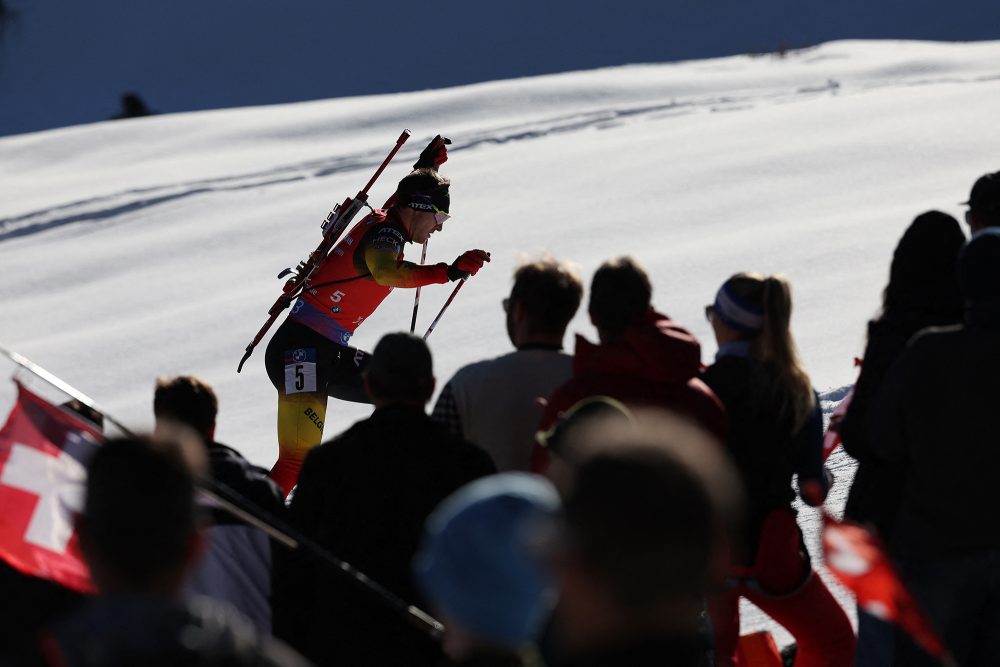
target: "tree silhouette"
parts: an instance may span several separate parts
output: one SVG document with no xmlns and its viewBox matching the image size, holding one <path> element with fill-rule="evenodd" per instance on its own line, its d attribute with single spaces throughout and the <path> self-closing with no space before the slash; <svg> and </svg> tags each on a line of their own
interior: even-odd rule
<svg viewBox="0 0 1000 667">
<path fill-rule="evenodd" d="M 0 0 L 0 42 L 2 42 L 8 29 L 13 23 L 18 13 L 10 7 L 5 0 Z"/>
</svg>

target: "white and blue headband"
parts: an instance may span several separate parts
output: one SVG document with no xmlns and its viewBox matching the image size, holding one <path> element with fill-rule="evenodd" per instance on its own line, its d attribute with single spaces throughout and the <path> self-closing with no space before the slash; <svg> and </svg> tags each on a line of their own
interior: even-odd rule
<svg viewBox="0 0 1000 667">
<path fill-rule="evenodd" d="M 745 334 L 755 334 L 760 332 L 763 327 L 764 317 L 763 308 L 750 303 L 738 296 L 727 281 L 717 292 L 713 308 L 716 315 L 729 327 Z"/>
</svg>

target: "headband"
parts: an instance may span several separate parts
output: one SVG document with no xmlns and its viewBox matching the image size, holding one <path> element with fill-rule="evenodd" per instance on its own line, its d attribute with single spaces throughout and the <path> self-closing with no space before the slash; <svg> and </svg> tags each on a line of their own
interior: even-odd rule
<svg viewBox="0 0 1000 667">
<path fill-rule="evenodd" d="M 763 310 L 759 306 L 749 303 L 735 294 L 731 287 L 730 283 L 727 282 L 718 290 L 714 304 L 714 310 L 717 316 L 729 327 L 745 334 L 755 334 L 761 331 L 763 324 Z"/>
<path fill-rule="evenodd" d="M 448 213 L 450 206 L 450 197 L 448 187 L 443 187 L 435 190 L 429 193 L 414 193 L 405 199 L 405 204 L 409 207 L 416 210 L 431 212 L 435 212 L 438 210 L 444 213 Z"/>
</svg>

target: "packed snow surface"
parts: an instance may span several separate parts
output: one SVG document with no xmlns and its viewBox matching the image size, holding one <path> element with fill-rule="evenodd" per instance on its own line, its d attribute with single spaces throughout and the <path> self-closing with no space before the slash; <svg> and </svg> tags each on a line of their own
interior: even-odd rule
<svg viewBox="0 0 1000 667">
<path fill-rule="evenodd" d="M 517 262 L 547 253 L 576 263 L 586 282 L 602 260 L 629 253 L 639 259 L 653 277 L 655 306 L 691 329 L 702 340 L 704 361 L 711 362 L 716 348 L 702 310 L 728 275 L 743 270 L 785 273 L 794 286 L 793 329 L 814 384 L 834 404 L 857 375 L 852 360 L 863 351 L 865 322 L 876 312 L 894 244 L 915 215 L 932 208 L 960 217 L 973 179 L 999 167 L 1000 42 L 966 44 L 843 41 L 778 57 L 733 57 L 665 65 L 629 66 L 402 94 L 148 117 L 0 138 L 0 297 L 4 305 L 0 342 L 56 373 L 137 431 L 152 427 L 152 386 L 157 375 L 196 374 L 213 385 L 221 398 L 218 437 L 266 467 L 275 459 L 275 394 L 263 370 L 264 341 L 239 376 L 235 366 L 282 288 L 275 274 L 303 259 L 320 241 L 320 223 L 334 204 L 359 191 L 405 127 L 415 133 L 372 191 L 372 202 L 383 202 L 430 138 L 440 132 L 454 140 L 443 172 L 452 178 L 453 219 L 430 241 L 429 262 L 450 261 L 469 247 L 489 250 L 494 260 L 464 287 L 429 340 L 440 384 L 463 364 L 509 351 L 501 305 Z M 398 289 L 359 330 L 352 343 L 369 351 L 384 333 L 408 328 L 414 293 Z M 370 412 L 365 406 L 330 402 L 325 433 L 333 435 Z M 453 288 L 446 284 L 423 289 L 418 332 L 422 334 Z M 840 454 L 830 461 L 841 476 L 829 505 L 842 507 L 851 468 Z M 569 329 L 595 338 L 583 308 Z M 807 508 L 802 515 L 815 548 L 816 512 Z M 0 393 L 0 408 L 8 406 L 14 393 L 9 382 Z M 419 259 L 419 247 L 410 246 L 408 259 Z M 749 628 L 764 621 L 751 614 Z"/>
</svg>

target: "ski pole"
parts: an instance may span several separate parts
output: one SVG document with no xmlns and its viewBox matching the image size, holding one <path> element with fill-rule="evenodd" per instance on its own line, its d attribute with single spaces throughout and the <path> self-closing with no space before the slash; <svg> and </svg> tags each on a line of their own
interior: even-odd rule
<svg viewBox="0 0 1000 667">
<path fill-rule="evenodd" d="M 423 610 L 408 603 L 345 561 L 337 557 L 327 549 L 260 507 L 222 482 L 203 476 L 198 476 L 195 481 L 201 493 L 217 506 L 249 525 L 262 531 L 272 538 L 290 548 L 299 551 L 331 566 L 405 618 L 433 639 L 439 639 L 443 633 L 443 625 Z M 0 347 L 1 354 L 45 382 L 92 409 L 99 411 L 107 422 L 114 425 L 127 437 L 135 437 L 134 433 L 122 423 L 98 408 L 89 397 L 48 371 L 15 352 Z"/>
<path fill-rule="evenodd" d="M 468 278 L 462 278 L 449 297 L 436 317 L 433 321 L 422 339 L 426 340 L 434 329 L 446 310 L 455 298 L 458 292 L 466 282 Z"/>
<path fill-rule="evenodd" d="M 414 334 L 417 318 L 421 286 L 416 287 L 414 304 L 411 321 L 410 333 Z M 428 244 L 428 241 L 424 240 L 420 264 L 425 264 Z"/>
</svg>

